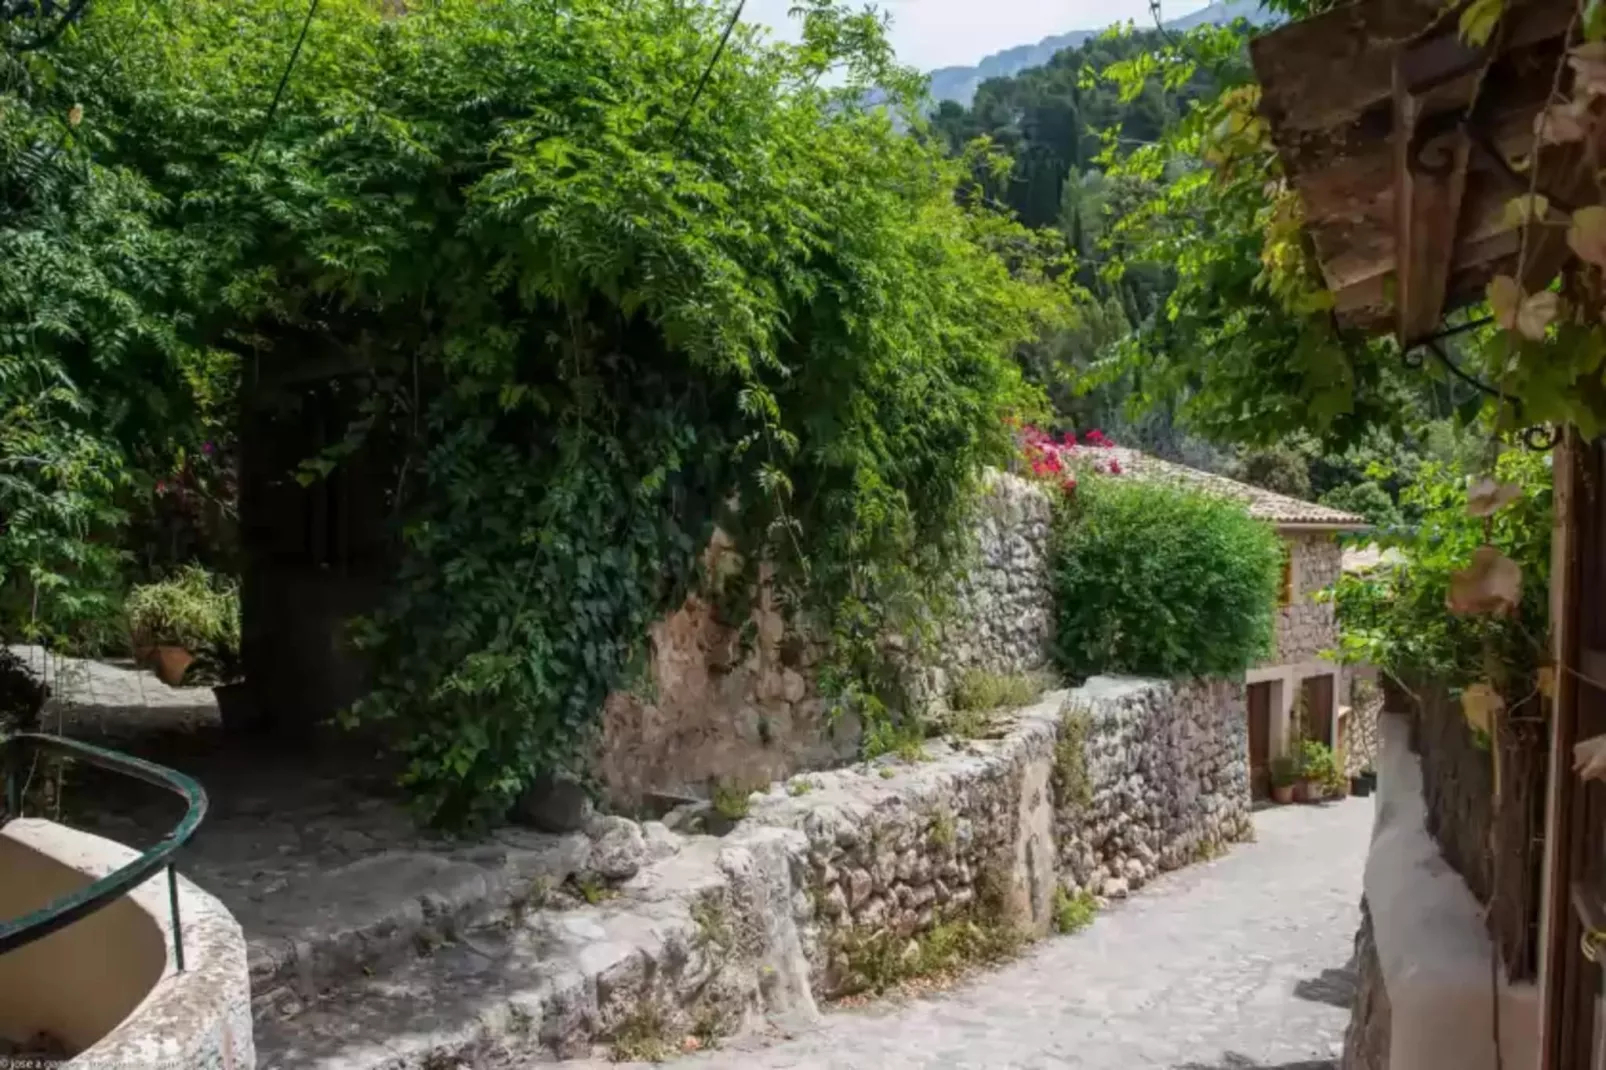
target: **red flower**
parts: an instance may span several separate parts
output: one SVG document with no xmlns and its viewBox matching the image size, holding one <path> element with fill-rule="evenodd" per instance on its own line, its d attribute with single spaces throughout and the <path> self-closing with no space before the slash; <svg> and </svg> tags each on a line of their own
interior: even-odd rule
<svg viewBox="0 0 1606 1070">
<path fill-rule="evenodd" d="M 1122 474 L 1123 470 L 1118 459 L 1112 458 L 1109 465 L 1109 473 L 1117 475 Z"/>
</svg>

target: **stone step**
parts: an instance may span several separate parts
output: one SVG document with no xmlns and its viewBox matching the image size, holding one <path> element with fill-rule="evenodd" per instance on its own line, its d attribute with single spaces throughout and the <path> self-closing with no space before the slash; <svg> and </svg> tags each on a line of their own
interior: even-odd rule
<svg viewBox="0 0 1606 1070">
<path fill-rule="evenodd" d="M 754 827 L 724 840 L 694 836 L 677 855 L 655 863 L 621 886 L 617 898 L 574 910 L 537 912 L 500 926 L 474 928 L 391 972 L 364 979 L 306 1004 L 279 1004 L 259 1017 L 255 1031 L 259 1070 L 435 1070 L 447 1066 L 486 1068 L 520 1066 L 534 1060 L 583 1057 L 622 1034 L 677 1050 L 684 1036 L 733 1034 L 766 1015 L 814 1018 L 809 969 L 795 921 L 809 906 L 796 890 L 807 842 L 795 831 Z"/>
<path fill-rule="evenodd" d="M 592 843 L 584 834 L 558 836 L 504 828 L 490 841 L 446 854 L 413 850 L 385 851 L 293 881 L 236 910 L 247 930 L 252 987 L 256 1004 L 283 998 L 287 989 L 303 1002 L 330 988 L 368 973 L 383 971 L 413 957 L 418 948 L 438 944 L 456 933 L 501 923 L 534 897 L 589 867 Z"/>
</svg>

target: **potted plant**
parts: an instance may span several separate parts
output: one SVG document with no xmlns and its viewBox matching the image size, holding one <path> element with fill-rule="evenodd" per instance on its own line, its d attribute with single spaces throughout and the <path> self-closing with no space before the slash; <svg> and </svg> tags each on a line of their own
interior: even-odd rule
<svg viewBox="0 0 1606 1070">
<path fill-rule="evenodd" d="M 1293 757 L 1284 755 L 1273 759 L 1269 764 L 1269 777 L 1271 789 L 1271 796 L 1274 802 L 1285 805 L 1293 801 L 1296 783 L 1300 780 L 1299 764 Z"/>
<path fill-rule="evenodd" d="M 1343 778 L 1337 767 L 1332 749 L 1322 742 L 1307 739 L 1300 744 L 1300 764 L 1304 789 L 1302 801 L 1319 801 L 1328 796 L 1341 793 L 1344 787 Z"/>
<path fill-rule="evenodd" d="M 219 650 L 238 650 L 239 622 L 238 592 L 232 583 L 218 580 L 199 565 L 187 565 L 163 581 L 134 587 L 125 603 L 135 660 L 154 669 L 158 677 L 169 686 L 178 686 L 199 655 L 206 655 L 217 665 Z"/>
<path fill-rule="evenodd" d="M 1369 797 L 1375 789 L 1377 782 L 1377 774 L 1368 762 L 1357 775 L 1351 778 L 1351 793 L 1358 797 Z"/>
</svg>

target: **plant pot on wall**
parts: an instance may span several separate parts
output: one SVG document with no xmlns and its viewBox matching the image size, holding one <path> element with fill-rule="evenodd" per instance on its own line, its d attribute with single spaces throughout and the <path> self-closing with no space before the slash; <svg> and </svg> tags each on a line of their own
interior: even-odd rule
<svg viewBox="0 0 1606 1070">
<path fill-rule="evenodd" d="M 171 687 L 179 686 L 185 673 L 194 661 L 194 655 L 184 647 L 169 645 L 158 645 L 153 648 L 152 655 L 155 673 L 162 682 Z"/>
</svg>

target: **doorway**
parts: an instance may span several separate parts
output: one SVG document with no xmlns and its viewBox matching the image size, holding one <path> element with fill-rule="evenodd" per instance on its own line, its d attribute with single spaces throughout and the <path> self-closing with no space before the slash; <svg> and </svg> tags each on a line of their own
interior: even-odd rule
<svg viewBox="0 0 1606 1070">
<path fill-rule="evenodd" d="M 1252 799 L 1258 799 L 1269 797 L 1269 772 L 1271 715 L 1273 700 L 1273 681 L 1249 684 L 1247 695 L 1249 762 Z"/>
<path fill-rule="evenodd" d="M 1304 724 L 1297 727 L 1304 732 L 1304 737 L 1330 746 L 1334 744 L 1333 730 L 1335 690 L 1333 674 L 1307 677 L 1301 683 L 1305 701 Z"/>
</svg>

